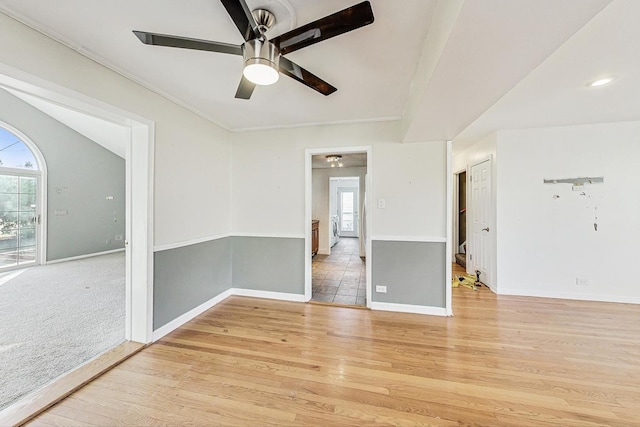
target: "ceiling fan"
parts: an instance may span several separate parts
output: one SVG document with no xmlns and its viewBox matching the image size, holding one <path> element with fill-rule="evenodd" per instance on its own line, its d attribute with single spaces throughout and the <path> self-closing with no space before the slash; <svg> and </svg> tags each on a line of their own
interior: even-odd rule
<svg viewBox="0 0 640 427">
<path fill-rule="evenodd" d="M 269 40 L 266 36 L 266 32 L 275 22 L 275 15 L 264 9 L 250 10 L 244 0 L 220 0 L 245 40 L 242 45 L 238 45 L 134 30 L 133 33 L 145 44 L 239 55 L 243 56 L 244 62 L 243 75 L 234 98 L 249 99 L 257 85 L 266 85 L 275 83 L 279 77 L 279 73 L 286 75 L 326 96 L 336 91 L 335 87 L 286 58 L 283 55 L 370 24 L 375 21 L 369 0 L 363 2 L 287 32 Z"/>
</svg>

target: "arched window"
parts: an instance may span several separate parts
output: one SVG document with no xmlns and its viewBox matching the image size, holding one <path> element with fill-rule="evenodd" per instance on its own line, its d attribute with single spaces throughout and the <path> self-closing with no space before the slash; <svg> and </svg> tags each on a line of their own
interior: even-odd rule
<svg viewBox="0 0 640 427">
<path fill-rule="evenodd" d="M 1 127 L 0 128 L 0 167 L 20 169 L 39 170 L 39 165 L 32 151 L 21 139 L 11 132 Z"/>
<path fill-rule="evenodd" d="M 39 262 L 41 239 L 41 211 L 40 206 L 42 198 L 40 193 L 42 170 L 44 166 L 44 161 L 34 145 L 35 152 L 30 147 L 31 143 L 18 132 L 0 123 L 0 270 L 22 266 Z"/>
</svg>

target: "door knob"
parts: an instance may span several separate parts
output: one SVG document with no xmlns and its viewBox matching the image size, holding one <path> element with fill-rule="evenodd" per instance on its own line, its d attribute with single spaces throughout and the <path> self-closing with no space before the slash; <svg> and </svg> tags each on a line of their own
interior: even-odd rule
<svg viewBox="0 0 640 427">
<path fill-rule="evenodd" d="M 481 230 L 484 231 L 489 232 L 490 230 L 490 228 L 488 227 L 484 228 Z"/>
</svg>

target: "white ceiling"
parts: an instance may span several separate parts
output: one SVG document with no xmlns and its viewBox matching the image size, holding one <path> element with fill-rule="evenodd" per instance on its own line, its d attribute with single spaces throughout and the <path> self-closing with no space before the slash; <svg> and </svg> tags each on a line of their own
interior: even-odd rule
<svg viewBox="0 0 640 427">
<path fill-rule="evenodd" d="M 638 22 L 640 15 L 640 0 L 615 0 L 516 86 L 456 138 L 456 150 L 464 149 L 479 139 L 498 129 L 517 129 L 636 120 L 640 120 L 640 26 Z M 614 75 L 618 78 L 610 85 L 592 89 L 585 84 L 606 75 Z"/>
<path fill-rule="evenodd" d="M 229 55 L 142 45 L 130 31 L 136 29 L 241 44 L 241 37 L 219 0 L 152 0 L 93 2 L 78 0 L 0 0 L 0 10 L 228 129 L 236 131 L 315 124 L 402 119 L 403 141 L 454 139 L 457 151 L 493 130 L 636 119 L 640 116 L 640 57 L 637 50 L 640 30 L 635 18 L 640 16 L 640 0 L 371 0 L 375 18 L 374 24 L 287 55 L 291 59 L 339 88 L 327 98 L 284 76 L 274 86 L 257 88 L 249 102 L 233 98 L 241 73 L 241 58 Z M 262 6 L 273 10 L 280 20 L 272 36 L 360 2 L 356 0 L 246 0 L 251 8 Z M 597 91 L 584 85 L 601 74 L 618 74 L 618 82 Z"/>
</svg>

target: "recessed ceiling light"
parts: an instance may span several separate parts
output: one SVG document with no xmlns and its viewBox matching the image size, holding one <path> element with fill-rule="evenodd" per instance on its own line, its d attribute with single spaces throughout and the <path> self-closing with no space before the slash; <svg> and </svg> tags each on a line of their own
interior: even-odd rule
<svg viewBox="0 0 640 427">
<path fill-rule="evenodd" d="M 608 76 L 610 77 L 606 77 L 598 79 L 587 84 L 588 87 L 598 87 L 606 85 L 613 82 L 617 78 L 614 76 Z"/>
</svg>

